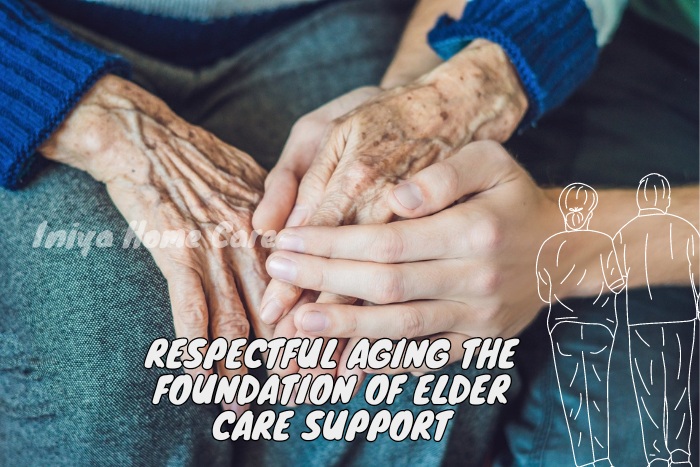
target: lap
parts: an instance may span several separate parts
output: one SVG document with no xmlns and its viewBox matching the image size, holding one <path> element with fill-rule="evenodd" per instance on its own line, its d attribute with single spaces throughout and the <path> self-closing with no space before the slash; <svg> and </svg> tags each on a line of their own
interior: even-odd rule
<svg viewBox="0 0 700 467">
<path fill-rule="evenodd" d="M 143 359 L 149 345 L 156 337 L 174 337 L 165 281 L 145 248 L 121 248 L 128 228 L 102 187 L 88 176 L 64 166 L 48 164 L 26 188 L 16 192 L 0 191 L 0 211 L 10 214 L 0 218 L 0 277 L 2 318 L 0 330 L 0 464 L 123 464 L 227 465 L 234 456 L 234 443 L 215 442 L 209 432 L 219 407 L 188 404 L 175 407 L 163 402 L 156 407 L 149 403 L 160 371 L 143 369 Z M 269 168 L 274 162 L 295 119 L 331 99 L 358 86 L 378 83 L 391 57 L 412 2 L 396 1 L 387 2 L 349 1 L 324 8 L 281 31 L 270 34 L 242 52 L 210 68 L 194 72 L 160 63 L 76 27 L 75 33 L 124 55 L 134 66 L 134 80 L 161 97 L 180 114 L 248 152 Z M 498 408 L 484 407 L 478 410 L 461 409 L 450 426 L 457 442 L 420 442 L 399 444 L 389 441 L 345 443 L 316 442 L 256 443 L 236 452 L 252 463 L 363 463 L 380 458 L 405 463 L 413 462 L 439 463 L 453 443 L 461 454 L 467 448 L 476 464 L 496 426 Z M 112 244 L 99 249 L 94 243 L 84 257 L 79 246 L 43 248 L 48 233 L 60 230 L 98 233 L 111 231 Z M 390 410 L 413 409 L 407 392 Z M 38 227 L 47 222 L 41 248 L 32 247 Z M 368 406 L 357 398 L 348 408 L 354 411 Z M 295 418 L 301 420 L 309 408 L 302 408 Z M 445 372 L 460 371 L 454 366 Z"/>
<path fill-rule="evenodd" d="M 128 226 L 112 206 L 103 188 L 86 175 L 57 165 L 42 172 L 27 189 L 16 192 L 0 191 L 0 207 L 7 215 L 0 218 L 0 278 L 2 319 L 0 323 L 0 342 L 5 351 L 1 357 L 0 390 L 0 463 L 32 465 L 38 464 L 71 465 L 157 463 L 165 455 L 182 457 L 183 462 L 192 461 L 187 449 L 206 444 L 201 460 L 213 463 L 229 455 L 230 447 L 207 442 L 209 426 L 216 414 L 213 407 L 151 405 L 150 400 L 159 372 L 143 370 L 143 358 L 150 343 L 155 337 L 173 334 L 165 282 L 145 249 L 121 249 L 121 242 Z M 85 257 L 79 248 L 33 246 L 37 230 L 45 222 L 44 241 L 50 231 L 112 232 L 113 247 L 96 248 L 94 238 Z"/>
</svg>

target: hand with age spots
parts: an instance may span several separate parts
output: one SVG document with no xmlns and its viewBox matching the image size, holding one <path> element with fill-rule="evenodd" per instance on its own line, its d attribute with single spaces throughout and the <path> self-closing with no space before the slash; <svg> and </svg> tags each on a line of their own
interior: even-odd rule
<svg viewBox="0 0 700 467">
<path fill-rule="evenodd" d="M 227 145 L 203 129 L 187 123 L 172 112 L 163 102 L 132 83 L 113 76 L 107 76 L 99 81 L 86 95 L 61 126 L 40 149 L 43 156 L 86 171 L 95 179 L 104 183 L 112 200 L 127 222 L 146 222 L 146 231 L 157 230 L 162 236 L 165 231 L 201 232 L 201 237 L 186 245 L 157 245 L 149 250 L 168 283 L 176 336 L 191 340 L 197 337 L 234 339 L 249 336 L 249 316 L 257 337 L 271 337 L 271 332 L 255 318 L 255 313 L 246 314 L 246 310 L 256 310 L 268 279 L 264 271 L 265 251 L 260 248 L 240 247 L 240 242 L 234 243 L 233 234 L 240 230 L 250 233 L 253 210 L 261 198 L 265 172 L 245 153 Z M 246 370 L 230 371 L 219 365 L 219 372 L 227 376 Z M 193 373 L 211 373 L 198 368 Z"/>
<path fill-rule="evenodd" d="M 387 203 L 387 195 L 396 185 L 432 164 L 445 159 L 470 141 L 484 139 L 505 140 L 511 135 L 527 110 L 527 101 L 517 75 L 500 46 L 484 40 L 477 40 L 454 57 L 411 83 L 384 90 L 364 88 L 344 96 L 301 119 L 294 128 L 279 162 L 267 178 L 265 195 L 255 213 L 253 223 L 256 228 L 278 230 L 285 226 L 330 226 L 387 223 L 394 215 Z M 294 278 L 286 262 L 280 260 L 267 263 L 268 272 L 276 278 L 271 281 L 263 297 L 260 317 L 266 324 L 276 324 L 275 336 L 294 337 L 309 337 L 293 325 L 293 310 L 298 307 L 302 289 L 293 285 Z M 409 209 L 418 201 L 408 185 L 394 191 L 399 202 Z M 320 303 L 355 303 L 355 298 L 323 293 L 316 299 Z M 314 300 L 313 294 L 306 294 L 304 301 Z"/>
<path fill-rule="evenodd" d="M 268 259 L 268 269 L 273 276 L 279 274 L 269 264 L 274 261 L 285 261 L 294 268 L 292 284 L 301 288 L 359 298 L 365 305 L 342 303 L 307 303 L 298 307 L 291 318 L 295 327 L 312 337 L 354 339 L 448 339 L 451 344 L 449 363 L 460 360 L 464 353 L 461 343 L 473 337 L 514 337 L 534 319 L 541 307 L 534 276 L 537 253 L 543 241 L 562 228 L 557 201 L 558 190 L 542 190 L 501 146 L 491 141 L 469 143 L 454 155 L 419 172 L 403 184 L 410 186 L 420 202 L 408 209 L 392 192 L 387 198 L 387 206 L 402 220 L 385 224 L 332 227 L 304 226 L 284 229 L 277 238 L 277 250 Z M 596 250 L 586 245 L 576 245 L 582 264 L 597 264 Z M 365 370 L 369 373 L 394 373 L 435 371 L 426 366 L 411 368 Z M 597 293 L 596 284 L 583 283 L 575 290 L 566 289 L 567 296 Z M 349 343 L 340 359 L 338 375 L 350 375 L 345 366 L 351 347 Z"/>
</svg>

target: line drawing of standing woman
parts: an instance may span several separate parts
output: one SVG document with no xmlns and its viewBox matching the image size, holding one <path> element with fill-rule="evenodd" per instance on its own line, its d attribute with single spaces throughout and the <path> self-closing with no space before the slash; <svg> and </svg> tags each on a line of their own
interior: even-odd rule
<svg viewBox="0 0 700 467">
<path fill-rule="evenodd" d="M 610 300 L 609 292 L 618 293 L 624 288 L 625 282 L 617 261 L 611 236 L 588 228 L 598 201 L 598 195 L 592 187 L 582 183 L 572 183 L 563 189 L 559 199 L 559 207 L 564 220 L 565 230 L 549 237 L 541 246 L 537 260 L 537 272 L 538 290 L 541 300 L 549 305 L 547 325 L 551 340 L 553 355 L 564 415 L 567 423 L 574 461 L 577 467 L 590 467 L 611 466 L 609 450 L 609 422 L 608 375 L 611 353 L 617 328 L 616 300 Z M 589 281 L 594 278 L 600 281 L 600 290 L 597 297 L 588 299 L 585 313 L 578 313 L 576 303 L 582 303 L 581 298 L 563 299 L 564 293 L 572 284 L 580 284 L 586 276 Z M 598 251 L 600 260 L 594 268 L 575 263 L 578 253 L 573 246 L 583 244 Z"/>
</svg>

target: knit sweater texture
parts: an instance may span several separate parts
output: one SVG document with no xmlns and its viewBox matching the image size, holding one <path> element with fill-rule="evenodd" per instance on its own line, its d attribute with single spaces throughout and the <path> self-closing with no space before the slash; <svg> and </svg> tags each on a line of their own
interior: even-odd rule
<svg viewBox="0 0 700 467">
<path fill-rule="evenodd" d="M 262 29 L 258 22 L 268 14 L 265 24 L 276 25 L 308 8 L 324 4 L 324 0 L 267 0 L 257 3 L 268 10 L 250 11 L 255 2 L 243 0 L 240 8 L 223 11 L 216 9 L 202 13 L 191 5 L 193 0 L 153 1 L 111 0 L 88 1 L 74 0 L 37 0 L 43 7 L 25 0 L 0 0 L 0 185 L 7 188 L 18 188 L 29 179 L 37 160 L 36 149 L 54 132 L 87 90 L 102 76 L 108 73 L 128 75 L 128 65 L 124 60 L 77 39 L 52 21 L 44 8 L 125 42 L 131 47 L 180 66 L 203 67 L 225 55 L 206 55 L 205 49 L 221 54 L 232 53 L 231 45 L 241 47 L 255 39 Z M 600 0 L 470 0 L 458 21 L 444 16 L 429 35 L 429 42 L 443 58 L 448 59 L 478 36 L 499 43 L 508 54 L 519 74 L 530 101 L 530 108 L 524 124 L 531 124 L 547 111 L 559 104 L 581 84 L 594 68 L 598 51 L 596 31 L 587 2 L 595 2 Z M 175 43 L 178 51 L 201 49 L 203 53 L 189 54 L 207 62 L 176 62 L 185 53 L 173 57 L 168 49 L 158 47 Z"/>
</svg>

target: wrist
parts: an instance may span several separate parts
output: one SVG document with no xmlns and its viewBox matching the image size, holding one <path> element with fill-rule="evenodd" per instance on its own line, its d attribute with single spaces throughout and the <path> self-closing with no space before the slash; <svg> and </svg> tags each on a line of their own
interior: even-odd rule
<svg viewBox="0 0 700 467">
<path fill-rule="evenodd" d="M 498 44 L 479 38 L 448 60 L 419 79 L 424 83 L 432 85 L 445 92 L 451 101 L 466 103 L 472 111 L 476 111 L 477 115 L 473 122 L 465 122 L 476 127 L 472 129 L 475 139 L 490 139 L 502 142 L 508 139 L 517 128 L 528 109 L 528 100 L 517 73 L 506 54 Z"/>
<path fill-rule="evenodd" d="M 68 115 L 61 125 L 38 150 L 46 158 L 87 172 L 97 180 L 106 181 L 106 167 L 112 176 L 116 176 L 121 168 L 133 172 L 138 163 L 134 160 L 138 155 L 122 146 L 128 145 L 133 146 L 134 133 L 133 129 L 138 126 L 139 115 L 149 114 L 165 121 L 172 113 L 163 102 L 133 83 L 113 75 L 107 75 L 99 80 L 82 98 L 77 105 Z"/>
</svg>

